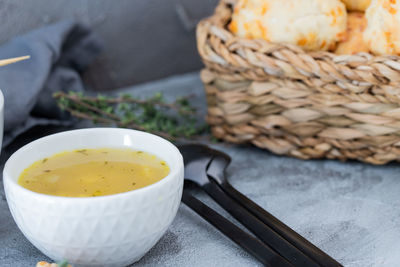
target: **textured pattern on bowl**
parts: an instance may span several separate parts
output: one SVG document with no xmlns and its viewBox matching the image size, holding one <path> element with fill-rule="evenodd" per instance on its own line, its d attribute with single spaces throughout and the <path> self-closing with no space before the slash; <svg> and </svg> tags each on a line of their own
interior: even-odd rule
<svg viewBox="0 0 400 267">
<path fill-rule="evenodd" d="M 66 132 L 37 140 L 18 151 L 11 157 L 4 170 L 4 183 L 7 200 L 12 214 L 19 228 L 32 243 L 45 254 L 54 260 L 67 259 L 72 263 L 87 266 L 125 266 L 138 260 L 158 241 L 168 228 L 175 216 L 181 199 L 183 180 L 183 167 L 182 158 L 177 149 L 170 143 L 158 137 L 140 132 L 122 129 L 97 128 Z M 171 174 L 159 182 L 144 188 L 125 193 L 93 198 L 71 198 L 57 197 L 34 193 L 21 187 L 15 182 L 19 174 L 29 163 L 46 156 L 31 154 L 43 154 L 42 149 L 47 150 L 48 156 L 58 151 L 87 147 L 128 147 L 153 153 L 166 160 L 171 169 Z M 65 148 L 68 142 L 73 142 L 73 147 Z"/>
</svg>

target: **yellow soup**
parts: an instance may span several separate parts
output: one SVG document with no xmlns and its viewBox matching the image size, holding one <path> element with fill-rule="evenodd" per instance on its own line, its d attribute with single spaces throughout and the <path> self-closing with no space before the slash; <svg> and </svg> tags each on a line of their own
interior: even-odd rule
<svg viewBox="0 0 400 267">
<path fill-rule="evenodd" d="M 144 187 L 154 183 L 167 176 L 169 172 L 169 168 L 165 162 L 159 158 L 149 153 L 127 149 L 86 149 L 63 152 L 41 160 L 34 163 L 22 172 L 19 178 L 18 183 L 22 186 L 32 191 L 40 193 L 59 196 L 76 197 L 82 197 L 101 196 L 125 192 Z"/>
</svg>

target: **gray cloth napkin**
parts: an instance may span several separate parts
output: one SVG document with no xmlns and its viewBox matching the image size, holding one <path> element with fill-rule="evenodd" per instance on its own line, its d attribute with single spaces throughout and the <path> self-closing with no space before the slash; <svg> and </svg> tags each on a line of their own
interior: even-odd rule
<svg viewBox="0 0 400 267">
<path fill-rule="evenodd" d="M 65 21 L 38 29 L 21 36 L 17 37 L 0 47 L 0 59 L 29 55 L 31 59 L 6 66 L 0 68 L 0 87 L 5 97 L 5 118 L 3 147 L 8 145 L 15 137 L 32 127 L 38 125 L 66 125 L 71 124 L 72 120 L 66 113 L 60 111 L 52 97 L 53 93 L 57 91 L 81 91 L 85 89 L 79 74 L 92 62 L 102 49 L 102 43 L 88 28 L 75 22 Z"/>
</svg>

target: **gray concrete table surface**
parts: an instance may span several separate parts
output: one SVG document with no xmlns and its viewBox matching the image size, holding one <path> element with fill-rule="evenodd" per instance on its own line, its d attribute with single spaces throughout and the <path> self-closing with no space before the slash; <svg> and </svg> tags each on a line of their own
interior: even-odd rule
<svg viewBox="0 0 400 267">
<path fill-rule="evenodd" d="M 346 266 L 400 266 L 400 178 L 397 172 L 400 166 L 396 163 L 383 166 L 373 166 L 357 162 L 342 163 L 337 161 L 325 160 L 304 161 L 287 157 L 281 157 L 251 146 L 239 146 L 227 144 L 214 144 L 213 146 L 228 153 L 233 160 L 228 170 L 229 179 L 236 188 Z M 181 204 L 174 222 L 155 247 L 138 262 L 132 266 L 261 266 L 258 262 L 183 204 Z M 18 229 L 9 212 L 4 195 L 3 188 L 0 183 L 0 266 L 34 266 L 36 261 L 48 259 L 29 243 Z M 203 115 L 205 111 L 205 101 L 203 89 L 197 73 L 193 73 L 147 84 L 123 89 L 141 96 L 151 95 L 155 92 L 162 91 L 169 100 L 181 95 L 193 94 L 196 105 L 200 107 Z M 198 197 L 224 215 L 231 218 L 203 193 L 196 191 Z"/>
</svg>

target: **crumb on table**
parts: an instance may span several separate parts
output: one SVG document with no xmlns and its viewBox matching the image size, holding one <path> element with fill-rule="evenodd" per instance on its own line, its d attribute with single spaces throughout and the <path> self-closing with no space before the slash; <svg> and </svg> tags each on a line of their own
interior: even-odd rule
<svg viewBox="0 0 400 267">
<path fill-rule="evenodd" d="M 41 261 L 37 263 L 36 267 L 58 267 L 60 266 L 56 263 L 50 263 L 43 261 Z M 73 267 L 69 264 L 66 266 L 71 267 Z"/>
</svg>

